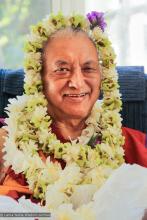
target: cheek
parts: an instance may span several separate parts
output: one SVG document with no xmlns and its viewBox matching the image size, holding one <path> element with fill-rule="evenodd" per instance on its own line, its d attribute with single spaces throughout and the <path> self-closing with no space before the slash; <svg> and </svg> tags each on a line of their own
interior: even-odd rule
<svg viewBox="0 0 147 220">
<path fill-rule="evenodd" d="M 95 102 L 98 98 L 99 100 L 100 92 L 101 82 L 100 78 L 96 79 L 95 79 L 92 84 L 91 86 L 92 90 L 92 98 L 93 96 L 92 100 Z"/>
<path fill-rule="evenodd" d="M 61 83 L 54 81 L 50 80 L 47 84 L 46 82 L 44 93 L 47 99 L 50 100 L 54 100 L 54 101 L 58 100 L 62 98 L 62 89 L 63 85 Z"/>
<path fill-rule="evenodd" d="M 100 77 L 96 78 L 94 78 L 88 82 L 89 86 L 90 87 L 91 87 L 92 92 L 95 93 L 99 94 L 100 91 L 101 81 Z"/>
</svg>

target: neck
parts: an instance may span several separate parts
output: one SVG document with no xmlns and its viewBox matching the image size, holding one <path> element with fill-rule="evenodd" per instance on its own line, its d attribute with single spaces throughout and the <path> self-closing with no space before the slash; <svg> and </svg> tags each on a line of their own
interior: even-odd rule
<svg viewBox="0 0 147 220">
<path fill-rule="evenodd" d="M 60 134 L 65 140 L 73 140 L 77 138 L 77 137 L 81 135 L 82 131 L 85 127 L 85 120 L 71 120 L 65 121 L 65 120 L 63 121 L 54 121 L 53 124 L 58 130 Z"/>
</svg>

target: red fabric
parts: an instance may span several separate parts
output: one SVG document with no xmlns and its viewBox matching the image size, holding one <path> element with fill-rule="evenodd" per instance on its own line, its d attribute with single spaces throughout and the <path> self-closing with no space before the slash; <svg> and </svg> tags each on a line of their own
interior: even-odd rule
<svg viewBox="0 0 147 220">
<path fill-rule="evenodd" d="M 25 186 L 27 185 L 27 182 L 24 175 L 22 173 L 16 174 L 15 173 L 11 168 L 10 166 L 7 172 L 7 175 L 11 176 L 10 177 L 15 179 L 20 185 Z"/>
<path fill-rule="evenodd" d="M 56 134 L 57 139 L 61 141 L 63 143 L 65 143 L 69 141 L 65 139 L 60 132 L 59 128 L 57 127 L 53 124 L 51 126 L 52 133 Z"/>
<path fill-rule="evenodd" d="M 146 140 L 147 136 L 145 133 L 132 129 L 124 127 L 122 129 L 123 134 L 125 137 L 125 143 L 124 147 L 125 153 L 125 162 L 130 164 L 134 164 L 135 163 L 145 167 L 147 167 L 147 144 Z"/>
</svg>

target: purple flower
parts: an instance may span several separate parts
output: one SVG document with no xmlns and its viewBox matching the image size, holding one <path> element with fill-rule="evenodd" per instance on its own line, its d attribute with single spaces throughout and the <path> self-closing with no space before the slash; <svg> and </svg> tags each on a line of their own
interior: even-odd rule
<svg viewBox="0 0 147 220">
<path fill-rule="evenodd" d="M 91 29 L 92 29 L 97 26 L 99 26 L 104 33 L 104 30 L 107 25 L 105 21 L 104 20 L 104 14 L 105 13 L 101 12 L 92 11 L 92 12 L 87 14 L 87 17 L 91 24 Z"/>
<path fill-rule="evenodd" d="M 96 136 L 92 136 L 88 143 L 88 145 L 92 147 L 93 148 L 96 146 L 94 145 L 101 144 L 102 138 L 101 134 L 97 134 Z"/>
</svg>

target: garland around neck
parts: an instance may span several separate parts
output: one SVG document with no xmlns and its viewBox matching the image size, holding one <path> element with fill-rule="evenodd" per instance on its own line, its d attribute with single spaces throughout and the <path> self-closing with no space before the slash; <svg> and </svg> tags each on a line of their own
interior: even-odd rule
<svg viewBox="0 0 147 220">
<path fill-rule="evenodd" d="M 34 197 L 38 198 L 45 202 L 47 208 L 51 211 L 58 208 L 62 203 L 72 203 L 75 207 L 79 207 L 79 200 L 75 202 L 74 195 L 83 188 L 89 189 L 93 194 L 105 181 L 114 169 L 120 166 L 124 161 L 123 157 L 124 153 L 122 146 L 124 142 L 121 131 L 121 118 L 119 112 L 121 108 L 121 104 L 117 73 L 115 67 L 115 55 L 110 42 L 106 34 L 98 25 L 92 26 L 89 20 L 84 18 L 84 16 L 76 15 L 69 17 L 65 17 L 61 14 L 56 15 L 52 15 L 33 27 L 26 46 L 25 71 L 25 85 L 24 83 L 25 94 L 21 96 L 11 100 L 7 108 L 9 118 L 5 120 L 7 124 L 6 129 L 9 135 L 6 141 L 4 150 L 6 153 L 4 158 L 6 166 L 11 166 L 16 174 L 23 173 L 27 180 L 30 190 L 32 190 Z M 47 101 L 42 92 L 42 85 L 40 72 L 42 68 L 41 55 L 41 50 L 45 41 L 49 38 L 49 36 L 57 30 L 69 26 L 74 28 L 79 27 L 86 32 L 93 40 L 98 51 L 102 75 L 102 80 L 101 87 L 103 95 L 103 100 L 101 104 L 98 101 L 94 106 L 90 115 L 86 122 L 87 127 L 83 130 L 81 136 L 74 140 L 63 144 L 58 140 L 56 136 L 51 130 L 52 119 L 47 113 Z M 59 162 L 52 162 L 51 155 L 54 155 L 54 158 L 64 160 L 66 165 L 63 170 Z M 47 157 L 46 161 L 42 160 L 39 153 L 41 150 Z M 99 142 L 99 136 L 102 140 Z M 50 198 L 54 198 L 53 202 Z"/>
</svg>

